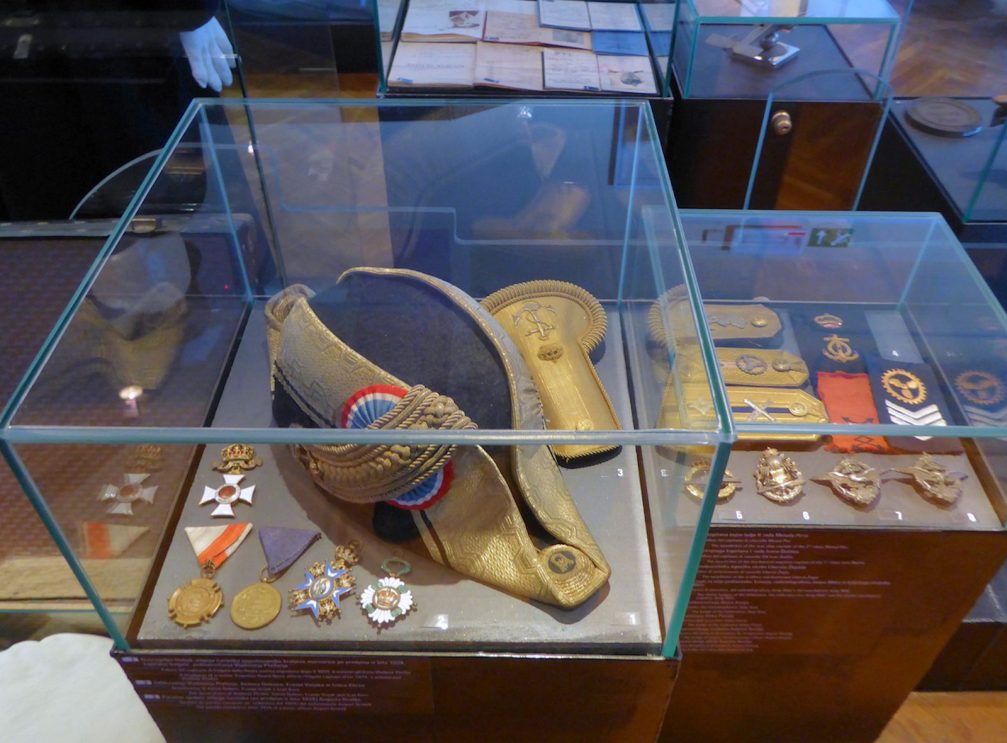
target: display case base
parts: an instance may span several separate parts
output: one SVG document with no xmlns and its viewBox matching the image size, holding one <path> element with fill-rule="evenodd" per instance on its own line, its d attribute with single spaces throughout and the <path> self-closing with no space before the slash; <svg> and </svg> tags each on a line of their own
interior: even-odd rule
<svg viewBox="0 0 1007 743">
<path fill-rule="evenodd" d="M 1000 532 L 886 529 L 712 526 L 682 633 L 683 664 L 661 741 L 801 741 L 814 740 L 873 741 L 917 684 L 1007 554 L 1007 538 Z"/>
<path fill-rule="evenodd" d="M 1007 564 L 1005 564 L 985 589 L 965 619 L 945 646 L 917 688 L 922 691 L 1007 690 Z"/>
<path fill-rule="evenodd" d="M 471 100 L 475 101 L 482 100 L 497 102 L 501 100 L 525 100 L 529 101 L 584 98 L 582 94 L 560 91 L 535 92 L 531 91 L 511 91 L 499 89 L 471 90 L 458 91 L 433 88 L 412 88 L 405 90 L 388 89 L 380 93 L 380 97 L 393 101 L 399 99 L 430 99 L 441 100 L 446 98 Z M 659 141 L 663 150 L 667 149 L 670 141 L 669 137 L 674 107 L 674 99 L 646 95 L 652 112 Z"/>
<path fill-rule="evenodd" d="M 999 623 L 996 633 L 989 644 L 978 657 L 975 663 L 959 687 L 963 691 L 977 691 L 981 690 L 1000 691 L 1007 691 L 1007 624 Z"/>
<path fill-rule="evenodd" d="M 856 194 L 864 174 L 863 162 L 877 131 L 880 115 L 878 102 L 800 102 L 786 105 L 784 109 L 792 119 L 793 132 L 786 137 L 768 132 L 761 154 L 757 152 L 767 104 L 765 100 L 721 99 L 676 99 L 667 152 L 669 173 L 678 202 L 683 208 L 849 210 L 856 206 Z M 835 167 L 836 156 L 846 143 L 852 154 Z M 757 171 L 749 204 L 744 203 L 753 168 Z"/>
<path fill-rule="evenodd" d="M 422 741 L 479 739 L 484 741 L 543 740 L 555 741 L 612 740 L 654 740 L 658 734 L 679 666 L 679 659 L 652 659 L 495 656 L 479 655 L 431 656 L 312 654 L 138 652 L 113 653 L 168 741 L 244 741 L 369 739 Z"/>
</svg>

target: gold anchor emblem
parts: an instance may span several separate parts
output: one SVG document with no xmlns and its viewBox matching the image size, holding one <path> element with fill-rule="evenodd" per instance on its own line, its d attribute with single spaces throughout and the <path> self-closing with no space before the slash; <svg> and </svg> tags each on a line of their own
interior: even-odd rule
<svg viewBox="0 0 1007 743">
<path fill-rule="evenodd" d="M 912 373 L 902 369 L 890 369 L 884 373 L 881 380 L 884 388 L 892 397 L 901 402 L 914 405 L 920 404 L 926 400 L 927 394 L 925 385 L 919 377 Z"/>
<path fill-rule="evenodd" d="M 539 302 L 529 301 L 514 315 L 514 322 L 516 326 L 525 315 L 534 328 L 525 333 L 526 337 L 537 333 L 542 340 L 548 339 L 550 332 L 555 329 L 555 326 L 541 319 L 538 313 L 544 309 L 555 315 L 555 311 L 551 306 L 538 303 Z"/>
<path fill-rule="evenodd" d="M 834 361 L 842 363 L 847 363 L 855 360 L 859 358 L 859 353 L 850 347 L 849 338 L 840 337 L 836 333 L 824 338 L 827 344 L 822 354 L 827 358 Z"/>
<path fill-rule="evenodd" d="M 570 551 L 557 551 L 548 556 L 548 563 L 552 571 L 559 574 L 564 574 L 570 572 L 576 565 L 576 559 Z"/>
<path fill-rule="evenodd" d="M 983 371 L 971 370 L 959 374 L 955 379 L 955 385 L 964 397 L 971 402 L 981 405 L 991 405 L 1001 402 L 1007 395 L 1007 389 L 1002 381 L 992 374 Z"/>
</svg>

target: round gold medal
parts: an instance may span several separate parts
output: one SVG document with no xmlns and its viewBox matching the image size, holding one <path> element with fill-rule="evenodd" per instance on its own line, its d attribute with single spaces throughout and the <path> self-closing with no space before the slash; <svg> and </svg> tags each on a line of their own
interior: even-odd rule
<svg viewBox="0 0 1007 743">
<path fill-rule="evenodd" d="M 182 627 L 193 627 L 207 621 L 214 616 L 223 604 L 223 597 L 222 590 L 216 582 L 208 578 L 198 578 L 176 589 L 169 599 L 169 617 Z"/>
<path fill-rule="evenodd" d="M 230 609 L 231 618 L 236 625 L 244 629 L 252 630 L 264 627 L 272 622 L 280 613 L 282 602 L 281 594 L 271 585 L 265 582 L 259 582 L 248 586 L 242 590 L 234 597 Z"/>
</svg>

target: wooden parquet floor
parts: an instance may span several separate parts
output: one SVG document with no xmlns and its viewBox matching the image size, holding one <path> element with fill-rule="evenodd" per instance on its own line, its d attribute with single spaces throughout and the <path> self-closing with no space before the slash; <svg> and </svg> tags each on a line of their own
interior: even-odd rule
<svg viewBox="0 0 1007 743">
<path fill-rule="evenodd" d="M 994 743 L 1007 740 L 1007 692 L 955 692 L 951 693 L 913 693 L 884 730 L 877 743 Z"/>
<path fill-rule="evenodd" d="M 897 56 L 891 82 L 897 97 L 911 97 L 927 95 L 962 96 L 984 96 L 1007 92 L 1007 15 L 994 14 L 994 0 L 915 0 Z M 893 5 L 903 13 L 906 0 L 894 0 Z M 1000 3 L 1007 13 L 1007 4 Z"/>
</svg>

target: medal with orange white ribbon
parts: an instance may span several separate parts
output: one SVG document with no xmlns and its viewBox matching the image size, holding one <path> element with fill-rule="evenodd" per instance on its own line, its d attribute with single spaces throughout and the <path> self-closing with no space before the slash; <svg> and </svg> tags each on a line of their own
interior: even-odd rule
<svg viewBox="0 0 1007 743">
<path fill-rule="evenodd" d="M 194 627 L 206 622 L 216 614 L 223 604 L 223 594 L 221 588 L 213 579 L 215 573 L 238 548 L 253 528 L 252 523 L 236 523 L 225 526 L 186 527 L 185 531 L 195 553 L 201 569 L 201 576 L 176 589 L 169 599 L 168 616 L 176 623 L 185 628 Z"/>
</svg>

